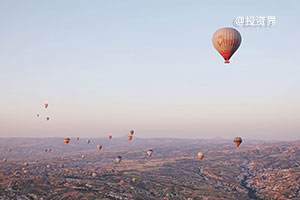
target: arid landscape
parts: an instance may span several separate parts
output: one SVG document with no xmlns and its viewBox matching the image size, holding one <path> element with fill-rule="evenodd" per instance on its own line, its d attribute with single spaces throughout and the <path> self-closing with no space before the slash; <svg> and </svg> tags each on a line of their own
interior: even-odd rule
<svg viewBox="0 0 300 200">
<path fill-rule="evenodd" d="M 300 199 L 300 193 L 300 142 L 276 142 L 244 141 L 238 149 L 230 140 L 214 139 L 208 140 L 192 139 L 149 139 L 135 138 L 130 142 L 125 137 L 111 139 L 91 138 L 91 143 L 87 144 L 84 137 L 77 142 L 73 138 L 69 144 L 64 144 L 63 138 L 49 138 L 40 139 L 36 138 L 20 139 L 0 139 L 1 154 L 0 175 L 0 199 L 18 199 L 22 200 L 31 199 L 114 199 L 224 199 Z M 204 159 L 200 160 L 196 157 L 199 151 L 203 151 Z M 153 149 L 153 154 L 149 159 L 146 152 L 149 148 Z M 116 164 L 115 159 L 119 155 L 123 156 L 120 164 Z M 99 143 L 104 147 L 100 151 L 96 150 Z"/>
</svg>

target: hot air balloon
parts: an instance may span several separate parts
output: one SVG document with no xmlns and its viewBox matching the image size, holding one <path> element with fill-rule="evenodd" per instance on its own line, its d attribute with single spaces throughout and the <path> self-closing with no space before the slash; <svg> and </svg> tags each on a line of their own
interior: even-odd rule
<svg viewBox="0 0 300 200">
<path fill-rule="evenodd" d="M 136 178 L 132 178 L 132 182 L 135 183 L 136 182 Z"/>
<path fill-rule="evenodd" d="M 46 119 L 48 122 L 50 118 L 48 117 Z"/>
<path fill-rule="evenodd" d="M 13 150 L 10 148 L 9 147 L 8 152 L 11 152 Z"/>
<path fill-rule="evenodd" d="M 35 116 L 39 117 L 41 115 L 38 114 Z"/>
<path fill-rule="evenodd" d="M 133 139 L 133 136 L 131 135 L 127 137 L 129 138 L 128 139 L 129 141 Z"/>
<path fill-rule="evenodd" d="M 235 137 L 233 141 L 236 145 L 236 147 L 239 147 L 242 142 L 242 138 L 240 137 Z"/>
<path fill-rule="evenodd" d="M 200 160 L 202 160 L 204 156 L 205 155 L 201 152 L 198 152 L 197 155 Z"/>
<path fill-rule="evenodd" d="M 130 130 L 130 135 L 133 135 L 134 134 L 134 130 Z"/>
<path fill-rule="evenodd" d="M 124 184 L 125 181 L 122 179 L 120 180 L 120 184 Z"/>
<path fill-rule="evenodd" d="M 26 162 L 23 163 L 24 166 L 28 166 L 28 163 Z"/>
<path fill-rule="evenodd" d="M 48 149 L 43 150 L 46 152 L 48 152 Z"/>
<path fill-rule="evenodd" d="M 100 151 L 102 149 L 102 145 L 97 145 L 97 149 Z"/>
<path fill-rule="evenodd" d="M 97 173 L 93 172 L 92 175 L 94 177 L 98 176 L 97 175 Z"/>
<path fill-rule="evenodd" d="M 25 174 L 29 173 L 28 172 L 28 171 L 24 169 L 23 172 Z"/>
<path fill-rule="evenodd" d="M 64 138 L 64 141 L 67 145 L 70 141 L 70 138 Z"/>
<path fill-rule="evenodd" d="M 52 152 L 52 149 L 50 147 L 48 151 L 51 152 Z"/>
<path fill-rule="evenodd" d="M 112 136 L 110 134 L 109 139 L 112 139 Z"/>
<path fill-rule="evenodd" d="M 2 159 L 4 160 L 2 161 L 7 162 L 7 159 L 5 158 Z"/>
<path fill-rule="evenodd" d="M 51 166 L 49 164 L 45 167 L 50 168 Z"/>
<path fill-rule="evenodd" d="M 213 36 L 212 41 L 215 48 L 221 55 L 225 60 L 225 63 L 229 63 L 229 60 L 239 47 L 241 43 L 242 39 L 240 34 L 237 30 L 233 28 L 225 27 L 226 28 L 222 28 L 216 31 Z"/>
<path fill-rule="evenodd" d="M 153 150 L 151 149 L 150 148 L 147 152 L 148 157 L 151 157 L 153 153 Z"/>
<path fill-rule="evenodd" d="M 122 158 L 120 155 L 116 157 L 116 162 L 119 164 L 121 162 Z"/>
<path fill-rule="evenodd" d="M 83 161 L 85 159 L 85 155 L 83 155 L 81 157 Z"/>
<path fill-rule="evenodd" d="M 90 142 L 90 140 L 88 139 L 86 139 L 86 143 L 89 144 Z"/>
<path fill-rule="evenodd" d="M 78 141 L 79 141 L 79 137 L 76 137 L 75 140 Z"/>
<path fill-rule="evenodd" d="M 46 104 L 48 103 L 44 104 L 45 109 L 49 108 L 48 107 L 48 104 Z"/>
</svg>

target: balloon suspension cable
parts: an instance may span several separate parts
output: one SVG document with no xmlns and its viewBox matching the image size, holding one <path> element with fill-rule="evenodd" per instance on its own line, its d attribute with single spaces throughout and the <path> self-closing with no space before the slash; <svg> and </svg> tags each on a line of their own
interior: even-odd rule
<svg viewBox="0 0 300 200">
<path fill-rule="evenodd" d="M 228 64 L 226 63 L 230 63 L 229 59 L 225 59 L 225 63 Z"/>
</svg>

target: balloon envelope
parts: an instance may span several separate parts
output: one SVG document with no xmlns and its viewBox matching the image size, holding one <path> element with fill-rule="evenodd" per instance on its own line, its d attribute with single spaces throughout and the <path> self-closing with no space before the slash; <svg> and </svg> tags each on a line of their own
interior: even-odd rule
<svg viewBox="0 0 300 200">
<path fill-rule="evenodd" d="M 130 134 L 133 135 L 134 134 L 134 130 L 130 130 Z"/>
<path fill-rule="evenodd" d="M 198 152 L 197 155 L 200 160 L 202 160 L 204 156 L 205 155 L 201 152 Z"/>
<path fill-rule="evenodd" d="M 240 137 L 235 137 L 233 141 L 236 145 L 238 148 L 242 142 L 242 138 Z"/>
<path fill-rule="evenodd" d="M 151 149 L 150 148 L 147 152 L 148 157 L 151 157 L 153 153 L 153 150 Z"/>
<path fill-rule="evenodd" d="M 67 145 L 70 141 L 70 138 L 65 138 L 64 141 Z"/>
<path fill-rule="evenodd" d="M 225 63 L 229 63 L 229 60 L 239 47 L 241 43 L 242 39 L 240 34 L 236 29 L 228 27 L 224 27 L 226 28 L 222 28 L 216 31 L 213 36 L 212 41 L 215 48 L 221 55 L 224 58 L 225 62 Z"/>
<path fill-rule="evenodd" d="M 119 163 L 121 162 L 122 158 L 121 156 L 117 156 L 116 158 L 116 162 Z"/>
</svg>

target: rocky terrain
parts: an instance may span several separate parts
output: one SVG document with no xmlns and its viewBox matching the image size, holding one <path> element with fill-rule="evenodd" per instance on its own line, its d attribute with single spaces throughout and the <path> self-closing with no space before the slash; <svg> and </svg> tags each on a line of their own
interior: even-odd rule
<svg viewBox="0 0 300 200">
<path fill-rule="evenodd" d="M 18 199 L 22 200 L 31 199 L 139 199 L 204 199 L 208 200 L 219 199 L 300 199 L 300 142 L 278 142 L 244 141 L 238 149 L 231 140 L 213 139 L 209 140 L 167 139 L 150 139 L 134 138 L 131 142 L 124 138 L 115 138 L 111 140 L 103 138 L 91 138 L 91 144 L 86 144 L 84 137 L 78 142 L 72 139 L 69 145 L 63 143 L 63 138 L 30 138 L 26 139 L 0 139 L 0 199 Z M 200 161 L 196 156 L 199 151 L 204 152 L 204 159 Z M 149 148 L 154 150 L 152 157 L 148 158 L 146 153 Z M 115 159 L 119 155 L 123 156 L 120 164 L 116 164 Z M 96 147 L 99 143 L 104 147 L 99 152 Z"/>
</svg>

